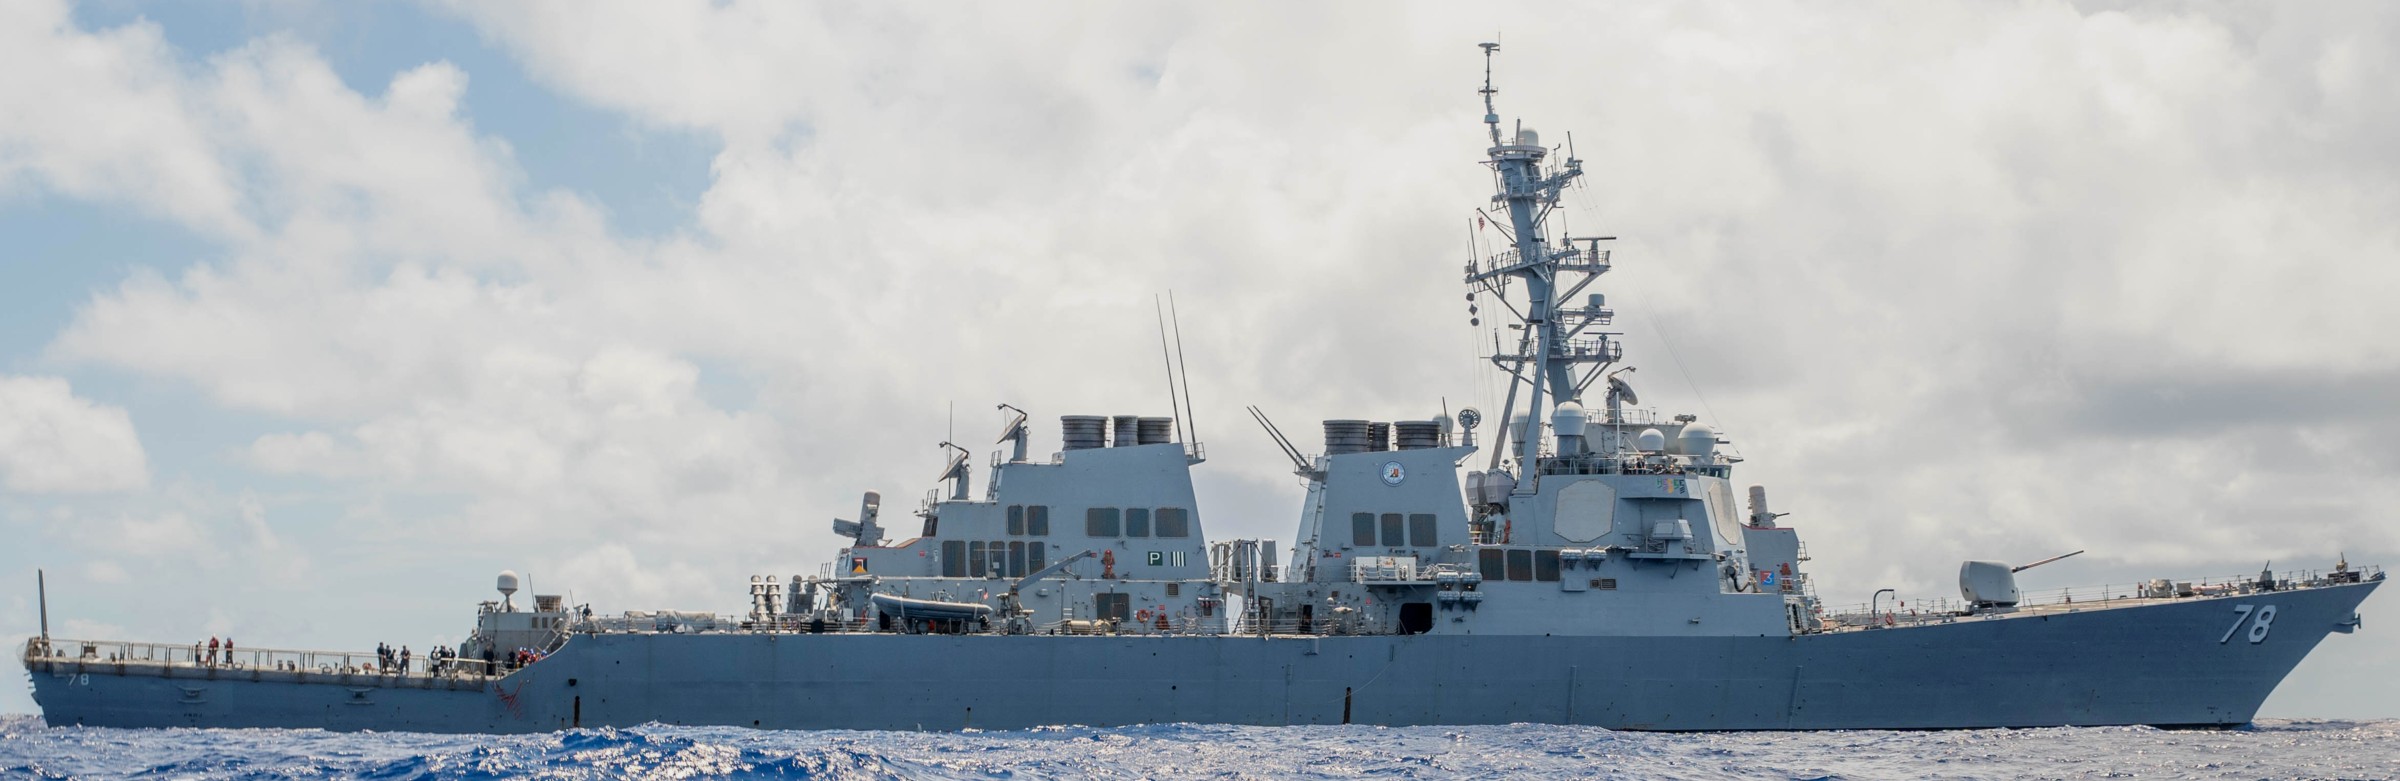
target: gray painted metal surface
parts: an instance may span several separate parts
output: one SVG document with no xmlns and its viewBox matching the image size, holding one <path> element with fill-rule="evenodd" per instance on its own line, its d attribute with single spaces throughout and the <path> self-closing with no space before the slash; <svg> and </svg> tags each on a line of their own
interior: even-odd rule
<svg viewBox="0 0 2400 781">
<path fill-rule="evenodd" d="M 1819 604 L 1804 545 L 1755 485 L 1743 510 L 1719 433 L 1694 417 L 1640 409 L 1596 281 L 1611 267 L 1603 238 L 1552 235 L 1543 219 L 1582 169 L 1527 130 L 1503 134 L 1487 72 L 1485 117 L 1511 251 L 1469 263 L 1464 276 L 1487 315 L 1514 314 L 1516 345 L 1495 342 L 1491 360 L 1512 388 L 1484 460 L 1474 409 L 1409 421 L 1328 420 L 1324 453 L 1306 457 L 1283 443 L 1307 489 L 1293 542 L 1207 539 L 1190 474 L 1205 450 L 1176 438 L 1172 419 L 1139 415 L 1062 415 L 1061 449 L 1046 462 L 1028 458 L 1026 414 L 1012 406 L 981 497 L 962 447 L 919 507 L 917 536 L 887 543 L 882 495 L 866 491 L 856 518 L 832 523 L 849 545 L 816 574 L 750 576 L 746 615 L 674 612 L 600 616 L 544 594 L 520 611 L 505 573 L 500 601 L 483 603 L 472 638 L 430 665 L 269 650 L 211 659 L 196 649 L 34 638 L 21 654 L 50 723 L 509 732 L 656 722 L 782 728 L 945 729 L 1174 722 L 1444 724 L 1550 722 L 1666 730 L 2241 724 L 2321 639 L 2358 629 L 2356 607 L 2384 578 L 2373 568 L 2204 582 L 2156 580 L 2135 590 L 2027 600 L 2008 563 L 1966 563 L 1960 600 L 1832 613 Z"/>
<path fill-rule="evenodd" d="M 1993 619 L 1793 637 L 1289 636 L 1270 637 L 827 634 L 608 634 L 574 637 L 548 660 L 487 683 L 454 687 L 400 683 L 380 675 L 347 682 L 299 683 L 234 674 L 115 674 L 104 664 L 55 663 L 35 669 L 37 690 L 50 723 L 128 726 L 320 726 L 331 729 L 516 732 L 659 722 L 793 728 L 943 729 L 1180 722 L 1326 724 L 1348 721 L 1391 725 L 1538 722 L 1665 730 L 1991 727 L 2118 724 L 2235 725 L 2248 722 L 2275 684 L 2379 583 L 2361 584 L 2016 619 Z M 2236 604 L 2277 605 L 2280 615 L 2265 642 L 2218 642 Z"/>
</svg>

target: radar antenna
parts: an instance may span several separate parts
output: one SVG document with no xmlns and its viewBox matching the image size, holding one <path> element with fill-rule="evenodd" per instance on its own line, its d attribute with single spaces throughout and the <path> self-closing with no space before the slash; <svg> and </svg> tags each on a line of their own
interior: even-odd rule
<svg viewBox="0 0 2400 781">
<path fill-rule="evenodd" d="M 1597 292 L 1586 296 L 1583 291 L 1610 268 L 1609 252 L 1599 246 L 1614 237 L 1553 236 L 1547 222 L 1563 191 L 1582 176 L 1581 160 L 1570 153 L 1555 162 L 1535 131 L 1520 125 L 1512 136 L 1502 134 L 1492 75 L 1498 43 L 1481 43 L 1486 62 L 1485 82 L 1481 90 L 1491 145 L 1486 162 L 1498 176 L 1494 204 L 1505 208 L 1495 221 L 1514 248 L 1467 265 L 1465 283 L 1498 299 L 1520 321 L 1515 348 L 1496 350 L 1490 360 L 1513 377 L 1501 420 L 1508 422 L 1495 438 L 1494 463 L 1513 444 L 1518 477 L 1513 493 L 1523 496 L 1535 492 L 1542 461 L 1540 424 L 1555 405 L 1579 401 L 1585 388 L 1624 356 L 1616 333 L 1597 329 L 1612 324 L 1614 315 Z M 1520 309 L 1506 298 L 1514 282 L 1522 282 L 1524 306 Z M 1519 382 L 1528 390 L 1521 408 L 1516 401 Z M 1618 384 L 1611 386 L 1611 398 L 1628 389 Z"/>
<path fill-rule="evenodd" d="M 1026 412 L 1009 404 L 999 404 L 997 409 L 1012 413 L 996 443 L 1013 443 L 1011 462 L 1024 462 L 1027 458 L 1028 440 L 1029 434 L 1027 424 L 1029 417 Z"/>
<path fill-rule="evenodd" d="M 970 483 L 968 464 L 970 453 L 964 448 L 948 441 L 943 441 L 939 446 L 947 450 L 955 451 L 937 481 L 952 481 L 952 501 L 963 501 L 967 499 Z"/>
<path fill-rule="evenodd" d="M 883 530 L 876 522 L 879 514 L 880 496 L 879 492 L 870 491 L 863 493 L 858 522 L 835 518 L 832 529 L 839 535 L 851 538 L 857 546 L 878 547 L 884 539 Z"/>
<path fill-rule="evenodd" d="M 1499 126 L 1499 117 L 1496 112 L 1493 97 L 1497 91 L 1493 85 L 1492 66 L 1494 56 L 1500 48 L 1500 44 L 1496 42 L 1485 42 L 1478 45 L 1484 52 L 1486 69 L 1484 84 L 1479 93 L 1483 95 L 1486 112 L 1484 120 L 1488 127 L 1492 143 L 1495 147 L 1501 145 Z"/>
</svg>

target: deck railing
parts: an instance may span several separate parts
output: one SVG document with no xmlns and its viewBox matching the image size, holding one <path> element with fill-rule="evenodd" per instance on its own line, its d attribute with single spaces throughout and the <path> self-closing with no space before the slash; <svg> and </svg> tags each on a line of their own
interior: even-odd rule
<svg viewBox="0 0 2400 781">
<path fill-rule="evenodd" d="M 2153 581 L 2021 591 L 2016 610 L 2100 609 L 2165 598 L 2241 595 L 2268 591 L 2259 582 L 2259 573 L 2185 580 L 2168 578 L 2168 591 L 2164 596 L 2153 591 Z M 1901 625 L 1951 619 L 1966 613 L 1967 604 L 1956 598 L 1887 599 L 1877 603 L 1856 603 L 1824 609 L 1822 617 L 1829 628 L 1860 628 Z M 2318 587 L 2381 578 L 2382 568 L 2366 565 L 2341 572 L 2309 570 L 2282 573 L 2271 578 L 2274 590 Z"/>
<path fill-rule="evenodd" d="M 244 671 L 274 671 L 327 675 L 385 675 L 397 677 L 489 677 L 507 672 L 505 665 L 488 665 L 483 660 L 460 658 L 439 662 L 414 653 L 406 665 L 383 663 L 374 651 L 358 652 L 257 648 L 209 649 L 204 645 L 181 645 L 120 641 L 36 637 L 27 641 L 23 656 L 29 662 L 75 662 L 91 664 Z"/>
<path fill-rule="evenodd" d="M 1092 634 L 1150 636 L 1181 636 L 1204 635 L 1210 636 L 1226 634 L 1225 618 L 1213 616 L 1185 616 L 1178 614 L 1170 614 L 1162 618 L 1152 617 L 1147 622 L 1137 617 L 1114 622 L 1080 617 L 1073 617 L 1031 626 L 1031 632 L 1037 634 Z"/>
</svg>

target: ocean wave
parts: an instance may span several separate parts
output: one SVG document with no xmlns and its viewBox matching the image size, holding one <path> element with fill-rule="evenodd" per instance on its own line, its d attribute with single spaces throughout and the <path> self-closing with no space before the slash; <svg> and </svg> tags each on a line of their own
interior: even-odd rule
<svg viewBox="0 0 2400 781">
<path fill-rule="evenodd" d="M 267 730 L 52 728 L 31 717 L 0 717 L 0 778 L 271 779 L 605 779 L 628 778 L 949 779 L 1152 778 L 1396 779 L 1490 777 L 1691 779 L 2076 778 L 2400 778 L 2400 721 L 2267 721 L 2239 730 L 2164 730 L 2136 727 L 1901 732 L 1865 731 L 1660 734 L 1549 725 L 1390 728 L 1367 726 L 1256 727 L 1183 724 L 1106 728 L 1068 726 L 982 732 L 777 731 L 660 725 L 505 736 Z"/>
</svg>

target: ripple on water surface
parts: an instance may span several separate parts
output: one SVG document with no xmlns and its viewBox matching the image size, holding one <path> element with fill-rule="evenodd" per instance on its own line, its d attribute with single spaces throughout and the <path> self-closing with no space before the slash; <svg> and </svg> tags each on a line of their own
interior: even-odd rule
<svg viewBox="0 0 2400 781">
<path fill-rule="evenodd" d="M 2165 731 L 2139 727 L 1919 732 L 1860 731 L 1772 733 L 1656 734 L 1544 725 L 1391 728 L 1346 726 L 1276 728 L 1178 724 L 1105 729 L 1057 727 L 1001 732 L 939 733 L 840 731 L 787 732 L 655 725 L 517 736 L 460 736 L 407 733 L 334 733 L 312 730 L 133 730 L 45 727 L 33 717 L 0 717 L 0 778 L 355 778 L 384 779 L 619 778 L 1002 779 L 1179 777 L 1309 779 L 1487 777 L 1613 777 L 1655 779 L 2400 778 L 2400 722 L 2270 721 L 2239 731 Z"/>
</svg>

